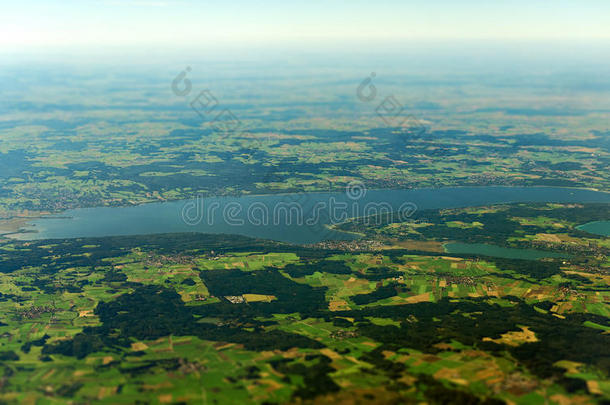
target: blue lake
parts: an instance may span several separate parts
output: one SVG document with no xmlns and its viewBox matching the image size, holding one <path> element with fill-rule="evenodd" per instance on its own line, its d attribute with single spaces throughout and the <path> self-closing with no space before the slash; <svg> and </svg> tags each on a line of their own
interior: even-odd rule
<svg viewBox="0 0 610 405">
<path fill-rule="evenodd" d="M 578 229 L 590 233 L 603 236 L 610 236 L 610 221 L 596 221 L 585 224 L 575 227 Z"/>
<path fill-rule="evenodd" d="M 350 240 L 357 236 L 330 230 L 327 225 L 342 222 L 351 217 L 376 214 L 398 209 L 399 218 L 407 218 L 416 210 L 463 207 L 515 202 L 598 203 L 610 203 L 610 194 L 590 190 L 552 187 L 457 187 L 455 188 L 395 190 L 372 190 L 348 193 L 310 193 L 229 197 L 218 197 L 147 204 L 130 207 L 106 207 L 69 210 L 61 214 L 34 220 L 24 229 L 29 232 L 11 235 L 17 239 L 26 240 L 127 235 L 182 232 L 222 233 L 237 234 L 292 243 L 314 243 L 324 240 Z"/>
</svg>

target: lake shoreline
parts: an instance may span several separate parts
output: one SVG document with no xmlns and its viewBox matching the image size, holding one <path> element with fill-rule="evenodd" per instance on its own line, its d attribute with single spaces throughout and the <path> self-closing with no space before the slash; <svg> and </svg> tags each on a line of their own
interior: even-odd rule
<svg viewBox="0 0 610 405">
<path fill-rule="evenodd" d="M 368 190 L 356 198 L 346 193 L 330 192 L 293 193 L 211 197 L 123 206 L 78 208 L 55 214 L 46 213 L 38 218 L 29 217 L 27 224 L 9 238 L 19 240 L 115 235 L 195 231 L 206 233 L 234 233 L 261 238 L 300 244 L 316 243 L 322 240 L 345 240 L 347 236 L 358 237 L 363 235 L 336 229 L 339 224 L 360 217 L 375 215 L 382 205 L 391 212 L 399 215 L 405 204 L 411 204 L 415 210 L 459 208 L 515 203 L 610 203 L 610 193 L 590 189 L 540 186 L 532 187 L 497 186 L 468 187 L 464 186 L 414 189 L 382 189 Z M 325 216 L 325 211 L 310 224 L 300 224 L 300 230 L 289 224 L 275 223 L 271 226 L 267 223 L 257 225 L 243 215 L 246 207 L 248 211 L 255 205 L 263 206 L 267 211 L 266 218 L 270 218 L 269 209 L 275 215 L 280 205 L 293 204 L 308 213 L 312 206 L 327 203 L 329 212 L 333 203 L 346 205 L 339 220 Z M 229 205 L 237 205 L 241 214 L 241 228 L 227 222 L 227 217 L 221 218 L 219 213 L 211 213 L 210 207 L 215 204 L 225 212 Z M 201 217 L 195 224 L 189 223 L 183 213 L 189 203 Z M 102 216 L 112 225 L 101 222 L 96 216 Z M 24 232 L 42 233 L 38 238 Z M 299 235 L 299 231 L 308 231 L 309 235 Z M 251 221 L 243 226 L 244 219 Z M 117 216 L 121 217 L 123 222 L 117 221 Z"/>
<path fill-rule="evenodd" d="M 595 235 L 607 237 L 610 236 L 610 220 L 594 221 L 579 225 L 578 224 L 575 228 L 581 231 L 589 233 Z"/>
</svg>

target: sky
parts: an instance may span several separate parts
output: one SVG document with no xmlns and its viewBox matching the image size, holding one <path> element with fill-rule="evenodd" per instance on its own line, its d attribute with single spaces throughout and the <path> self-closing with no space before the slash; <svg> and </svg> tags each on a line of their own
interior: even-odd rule
<svg viewBox="0 0 610 405">
<path fill-rule="evenodd" d="M 77 48 L 166 47 L 282 46 L 296 44 L 317 46 L 343 42 L 382 43 L 406 41 L 415 42 L 459 40 L 512 41 L 592 41 L 610 42 L 610 0 L 513 0 L 509 1 L 495 0 L 378 0 L 374 1 L 352 0 L 266 0 L 257 1 L 133 0 L 2 0 L 0 7 L 0 51 L 27 51 Z"/>
</svg>

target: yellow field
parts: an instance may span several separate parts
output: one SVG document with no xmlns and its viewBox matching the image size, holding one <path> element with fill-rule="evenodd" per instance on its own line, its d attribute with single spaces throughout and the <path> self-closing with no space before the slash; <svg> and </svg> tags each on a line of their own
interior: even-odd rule
<svg viewBox="0 0 610 405">
<path fill-rule="evenodd" d="M 252 294 L 243 294 L 244 299 L 249 303 L 252 302 L 270 302 L 276 299 L 276 297 L 272 295 Z"/>
</svg>

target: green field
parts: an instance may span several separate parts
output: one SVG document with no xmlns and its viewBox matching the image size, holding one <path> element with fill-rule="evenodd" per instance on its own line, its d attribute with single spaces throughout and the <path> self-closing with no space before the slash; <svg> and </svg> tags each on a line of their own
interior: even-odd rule
<svg viewBox="0 0 610 405">
<path fill-rule="evenodd" d="M 554 226 L 568 209 L 577 220 L 607 214 L 608 205 L 552 206 L 532 204 L 427 212 L 431 234 L 421 233 L 430 241 L 435 227 L 454 227 L 455 221 L 476 222 L 463 215 L 475 215 L 484 230 L 503 218 L 531 231 L 580 241 L 570 259 L 516 260 L 432 252 L 415 252 L 396 247 L 395 238 L 374 252 L 301 247 L 231 236 L 183 234 L 25 242 L 4 242 L 0 247 L 0 330 L 1 400 L 8 403 L 266 403 L 354 401 L 364 396 L 378 403 L 507 401 L 515 404 L 584 402 L 593 403 L 610 399 L 608 359 L 610 305 L 609 276 L 599 265 L 607 261 L 606 238 L 574 233 L 574 225 Z M 535 239 L 491 232 L 487 235 L 507 244 L 535 243 Z M 389 225 L 382 224 L 364 229 L 366 235 L 379 235 Z M 468 239 L 467 228 L 459 227 L 462 237 Z M 562 249 L 562 241 L 546 248 Z"/>
</svg>

